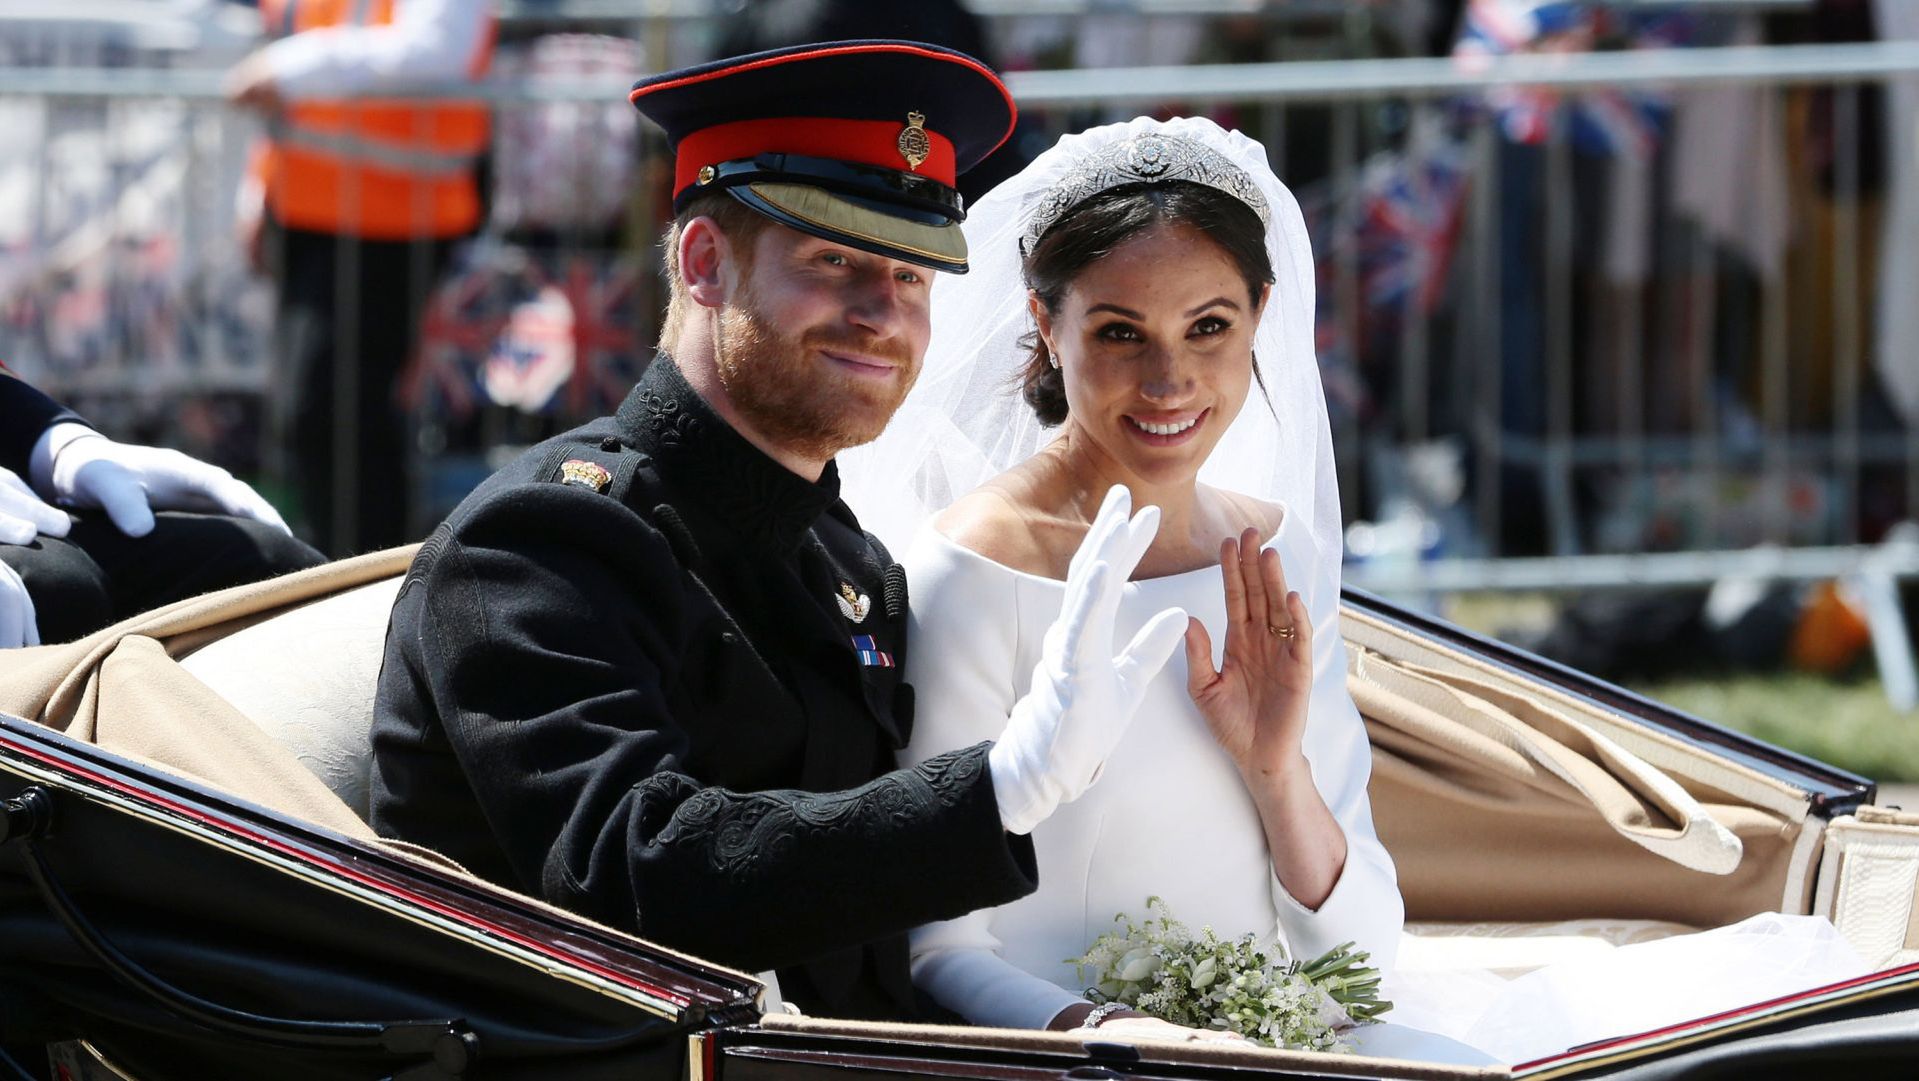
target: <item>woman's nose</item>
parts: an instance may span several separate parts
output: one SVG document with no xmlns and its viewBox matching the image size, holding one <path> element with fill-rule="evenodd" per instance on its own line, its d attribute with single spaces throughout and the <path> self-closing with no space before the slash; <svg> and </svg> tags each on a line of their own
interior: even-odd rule
<svg viewBox="0 0 1919 1081">
<path fill-rule="evenodd" d="M 1191 367 L 1185 363 L 1178 349 L 1155 348 L 1145 360 L 1141 389 L 1143 396 L 1155 401 L 1177 401 L 1190 394 L 1196 383 Z"/>
</svg>

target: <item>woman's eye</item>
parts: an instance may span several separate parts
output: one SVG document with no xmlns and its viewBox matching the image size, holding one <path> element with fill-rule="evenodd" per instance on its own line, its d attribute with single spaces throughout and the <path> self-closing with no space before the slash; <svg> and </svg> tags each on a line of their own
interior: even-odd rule
<svg viewBox="0 0 1919 1081">
<path fill-rule="evenodd" d="M 1140 339 L 1137 329 L 1129 325 L 1121 323 L 1113 323 L 1102 327 L 1098 333 L 1100 337 L 1111 340 L 1120 341 L 1134 341 Z"/>
<path fill-rule="evenodd" d="M 1206 317 L 1195 323 L 1194 332 L 1201 335 L 1214 335 L 1220 333 L 1229 328 L 1231 324 L 1225 320 L 1217 317 Z"/>
</svg>

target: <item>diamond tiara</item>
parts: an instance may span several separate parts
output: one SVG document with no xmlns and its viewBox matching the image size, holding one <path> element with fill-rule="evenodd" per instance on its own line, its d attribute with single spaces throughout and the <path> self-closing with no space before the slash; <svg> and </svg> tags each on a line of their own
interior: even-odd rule
<svg viewBox="0 0 1919 1081">
<path fill-rule="evenodd" d="M 1126 184 L 1186 181 L 1212 187 L 1236 198 L 1253 210 L 1263 224 L 1270 224 L 1268 203 L 1248 174 L 1211 147 L 1183 137 L 1148 132 L 1105 147 L 1088 157 L 1041 196 L 1019 242 L 1022 258 L 1029 256 L 1041 237 L 1073 209 L 1098 193 Z"/>
</svg>

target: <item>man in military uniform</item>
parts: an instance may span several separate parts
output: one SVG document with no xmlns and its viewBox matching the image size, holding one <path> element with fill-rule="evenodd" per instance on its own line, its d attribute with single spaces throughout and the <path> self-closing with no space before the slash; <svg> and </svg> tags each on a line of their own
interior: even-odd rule
<svg viewBox="0 0 1919 1081">
<path fill-rule="evenodd" d="M 272 506 L 227 471 L 174 451 L 108 440 L 71 411 L 0 366 L 0 649 L 73 640 L 130 615 L 197 594 L 301 569 L 323 561 L 320 554 L 292 537 Z"/>
<path fill-rule="evenodd" d="M 1116 668 L 1159 669 L 1184 626 L 1112 657 L 1111 606 L 1152 530 L 1117 507 L 1088 537 L 1089 582 L 1069 586 L 1067 614 L 1076 617 L 997 741 L 895 769 L 911 723 L 904 575 L 839 500 L 834 454 L 877 436 L 911 385 L 930 336 L 928 298 L 933 272 L 966 270 L 955 175 L 999 145 L 1013 125 L 1012 101 L 989 70 L 962 54 L 909 42 L 873 41 L 781 49 L 654 77 L 635 86 L 633 102 L 666 130 L 677 152 L 676 219 L 666 241 L 672 299 L 658 357 L 617 413 L 535 447 L 478 488 L 423 546 L 395 603 L 375 714 L 372 819 L 381 832 L 434 847 L 482 875 L 679 949 L 750 970 L 776 969 L 783 994 L 813 1013 L 882 1019 L 913 1016 L 904 931 L 1019 897 L 1035 887 L 1031 826 L 1088 785 L 1132 709 L 1111 692 Z"/>
</svg>

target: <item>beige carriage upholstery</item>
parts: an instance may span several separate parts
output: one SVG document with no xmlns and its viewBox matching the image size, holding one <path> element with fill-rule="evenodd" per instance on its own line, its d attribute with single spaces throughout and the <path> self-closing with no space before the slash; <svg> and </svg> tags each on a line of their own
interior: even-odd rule
<svg viewBox="0 0 1919 1081">
<path fill-rule="evenodd" d="M 1350 609 L 1344 615 L 1353 690 L 1375 749 L 1372 795 L 1380 835 L 1396 859 L 1411 925 L 1401 960 L 1424 967 L 1484 967 L 1515 975 L 1553 960 L 1693 927 L 1728 923 L 1759 911 L 1810 912 L 1822 838 L 1805 794 L 1745 767 L 1652 732 Z M 0 674 L 0 708 L 335 830 L 366 839 L 367 729 L 389 608 L 414 549 L 404 548 L 327 565 L 271 582 L 208 595 L 124 622 L 78 643 L 13 652 Z M 1895 896 L 1874 919 L 1899 926 L 1874 932 L 1908 947 L 1915 936 Z M 1863 850 L 1848 866 L 1862 874 L 1879 849 Z"/>
<path fill-rule="evenodd" d="M 416 548 L 405 547 L 331 563 L 273 580 L 191 598 L 124 621 L 73 643 L 12 651 L 0 676 L 0 710 L 54 727 L 82 740 L 353 837 L 375 837 L 351 801 L 364 810 L 364 788 L 333 790 L 326 781 L 363 777 L 364 752 L 359 767 L 337 770 L 327 766 L 325 750 L 357 728 L 362 745 L 370 717 L 371 690 L 386 620 L 378 605 L 348 601 L 355 591 L 382 583 L 395 589 Z M 216 646 L 236 665 L 224 671 L 191 671 L 180 660 Z M 242 703 L 256 703 L 277 685 L 289 691 L 277 708 L 251 715 Z M 333 712 L 331 734 L 313 737 L 320 727 L 304 722 L 316 712 Z M 338 693 L 338 705 L 292 699 L 294 692 Z M 340 649 L 342 636 L 372 641 L 372 668 L 365 665 L 366 642 Z M 275 735 L 301 735 L 295 750 Z M 357 619 L 350 628 L 341 624 L 347 608 Z M 215 687 L 230 689 L 236 698 L 228 699 Z"/>
<path fill-rule="evenodd" d="M 1667 735 L 1622 722 L 1576 699 L 1349 609 L 1343 615 L 1353 674 L 1349 682 L 1375 750 L 1371 791 L 1378 830 L 1397 864 L 1410 921 L 1552 921 L 1593 918 L 1657 920 L 1697 926 L 1722 925 L 1761 911 L 1810 912 L 1820 837 L 1805 792 Z M 1650 778 L 1676 783 L 1681 797 Z"/>
<path fill-rule="evenodd" d="M 329 595 L 210 643 L 181 659 L 180 666 L 241 712 L 290 752 L 362 819 L 370 815 L 370 774 L 369 733 L 388 617 L 402 577 L 388 576 Z"/>
</svg>

